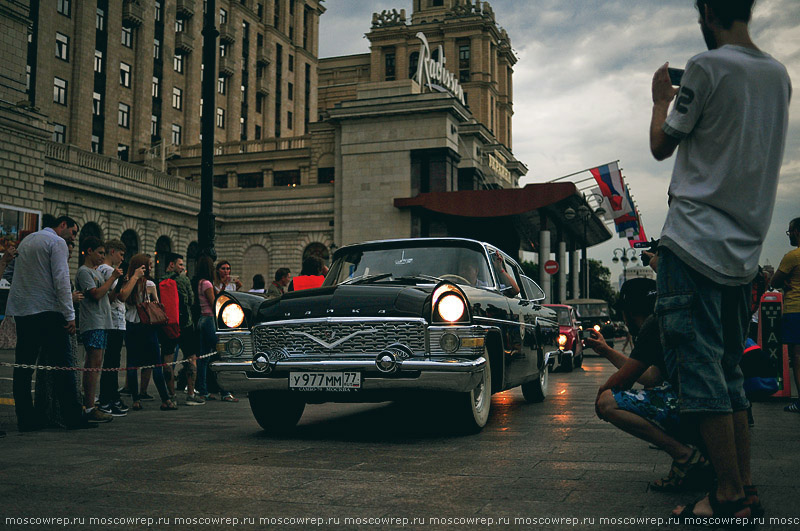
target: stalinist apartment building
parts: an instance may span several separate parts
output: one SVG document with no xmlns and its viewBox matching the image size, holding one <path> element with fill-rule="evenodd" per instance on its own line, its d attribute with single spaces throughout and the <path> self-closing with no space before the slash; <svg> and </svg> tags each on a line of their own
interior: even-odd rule
<svg viewBox="0 0 800 531">
<path fill-rule="evenodd" d="M 5 78 L 16 80 L 0 101 L 0 114 L 18 118 L 0 121 L 0 141 L 35 149 L 23 172 L 21 156 L 0 157 L 0 184 L 10 192 L 0 203 L 74 217 L 82 226 L 82 235 L 122 238 L 131 251 L 161 255 L 168 250 L 194 257 L 199 206 L 201 79 L 212 74 L 216 82 L 214 183 L 218 257 L 230 260 L 247 287 L 255 272 L 269 277 L 280 266 L 298 272 L 303 256 L 312 252 L 327 258 L 331 249 L 360 239 L 434 234 L 413 213 L 396 208 L 392 200 L 430 191 L 514 187 L 528 169 L 512 155 L 513 67 L 516 61 L 508 35 L 499 26 L 489 2 L 478 0 L 413 0 L 409 17 L 404 9 L 376 13 L 364 23 L 369 53 L 319 60 L 319 32 L 325 30 L 323 0 L 216 0 L 219 37 L 215 72 L 207 72 L 202 62 L 203 0 L 9 0 L 0 9 L 9 14 L 5 31 L 18 46 L 1 50 Z M 442 63 L 463 90 L 463 99 L 444 88 L 417 82 L 420 60 Z M 421 59 L 421 32 L 426 37 L 432 57 Z"/>
</svg>

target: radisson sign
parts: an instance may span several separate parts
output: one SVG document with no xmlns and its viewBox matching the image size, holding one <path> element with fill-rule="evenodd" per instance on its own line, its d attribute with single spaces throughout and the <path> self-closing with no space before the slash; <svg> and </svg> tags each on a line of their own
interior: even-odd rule
<svg viewBox="0 0 800 531">
<path fill-rule="evenodd" d="M 425 35 L 419 31 L 416 35 L 422 42 L 420 47 L 418 69 L 417 68 L 416 81 L 423 87 L 428 87 L 449 92 L 465 106 L 464 92 L 456 76 L 445 68 L 445 60 L 442 46 L 438 45 L 438 59 L 433 61 L 429 45 Z"/>
</svg>

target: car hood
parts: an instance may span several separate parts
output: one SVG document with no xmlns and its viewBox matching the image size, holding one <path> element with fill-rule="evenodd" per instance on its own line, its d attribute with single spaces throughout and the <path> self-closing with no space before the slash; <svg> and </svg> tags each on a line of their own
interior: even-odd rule
<svg viewBox="0 0 800 531">
<path fill-rule="evenodd" d="M 286 293 L 280 298 L 264 302 L 258 310 L 257 322 L 293 319 L 335 317 L 428 317 L 430 313 L 430 296 L 433 286 L 363 285 L 341 285 Z"/>
</svg>

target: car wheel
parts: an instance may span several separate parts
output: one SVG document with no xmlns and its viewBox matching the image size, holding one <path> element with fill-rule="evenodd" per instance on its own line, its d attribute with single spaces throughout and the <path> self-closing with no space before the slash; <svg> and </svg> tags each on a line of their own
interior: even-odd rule
<svg viewBox="0 0 800 531">
<path fill-rule="evenodd" d="M 546 396 L 549 379 L 549 373 L 546 367 L 544 367 L 540 370 L 538 378 L 532 381 L 522 384 L 521 389 L 524 397 L 527 402 L 542 402 Z"/>
<path fill-rule="evenodd" d="M 481 381 L 475 388 L 468 392 L 464 393 L 460 393 L 454 397 L 455 401 L 455 419 L 458 431 L 466 433 L 476 433 L 481 431 L 488 421 L 491 404 L 491 367 L 488 352 L 484 351 L 484 356 L 486 360 Z"/>
<path fill-rule="evenodd" d="M 305 400 L 289 392 L 277 392 L 259 391 L 257 392 L 250 392 L 248 396 L 252 413 L 258 423 L 265 432 L 272 434 L 281 434 L 289 431 L 296 426 L 303 413 L 305 406 Z"/>
</svg>

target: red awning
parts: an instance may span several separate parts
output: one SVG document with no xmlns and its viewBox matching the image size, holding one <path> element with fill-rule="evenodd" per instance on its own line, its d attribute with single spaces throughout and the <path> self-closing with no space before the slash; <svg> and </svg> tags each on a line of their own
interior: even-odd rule
<svg viewBox="0 0 800 531">
<path fill-rule="evenodd" d="M 578 193 L 576 186 L 571 182 L 557 183 L 529 184 L 521 189 L 471 190 L 447 192 L 424 193 L 412 198 L 394 198 L 394 206 L 398 208 L 421 208 L 429 211 L 452 216 L 475 217 L 487 218 L 520 215 L 554 204 Z"/>
</svg>

